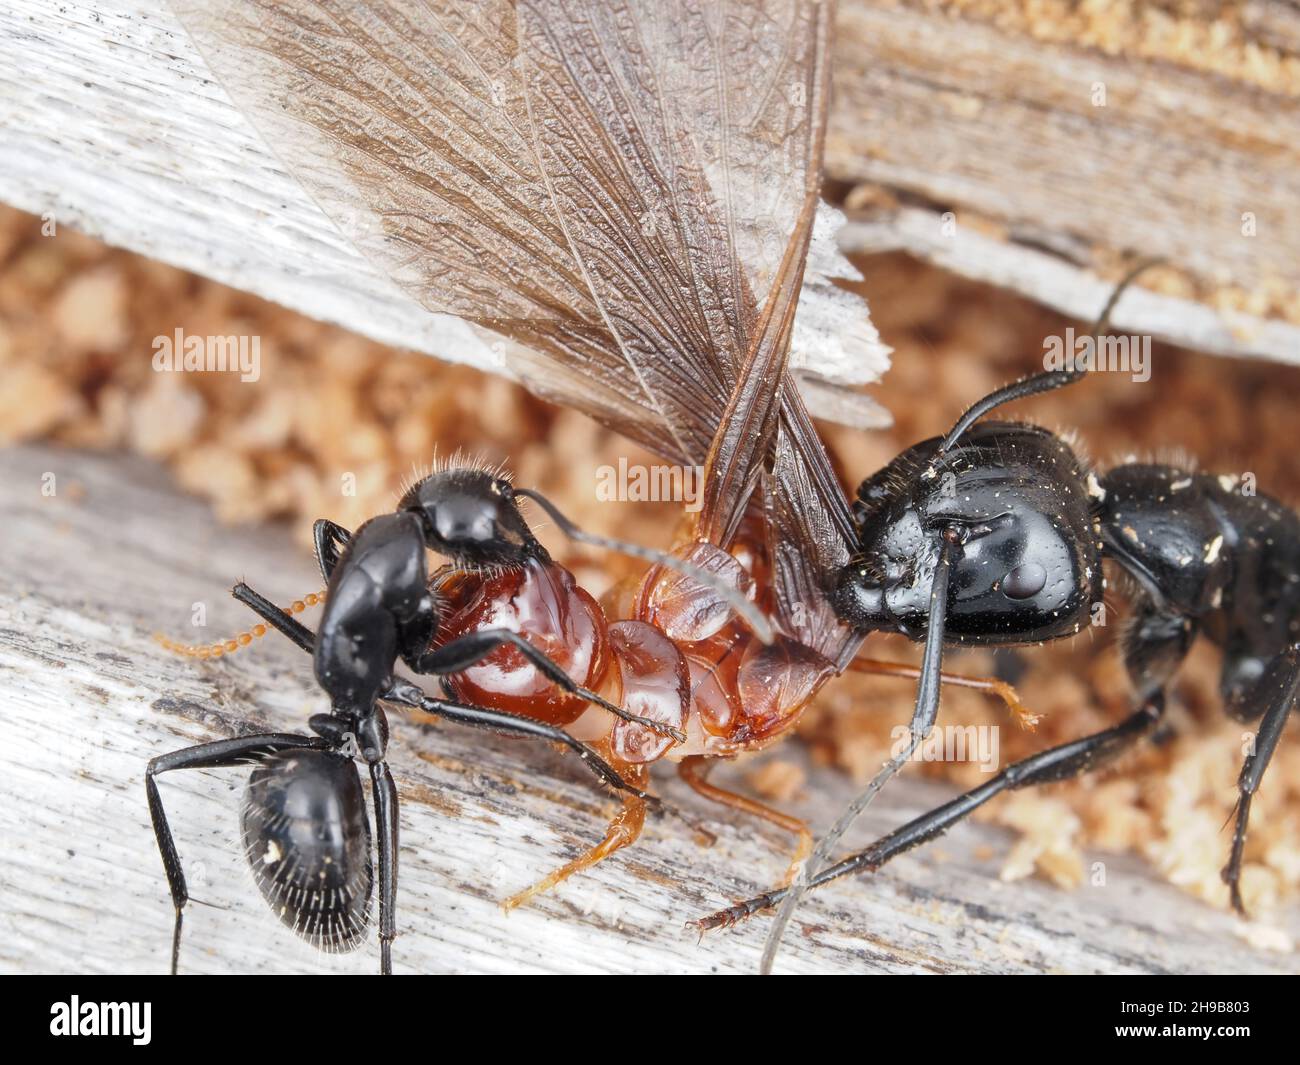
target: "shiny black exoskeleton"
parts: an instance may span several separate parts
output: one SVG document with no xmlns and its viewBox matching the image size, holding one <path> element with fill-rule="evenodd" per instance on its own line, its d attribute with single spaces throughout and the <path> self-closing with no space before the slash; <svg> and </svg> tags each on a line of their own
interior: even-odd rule
<svg viewBox="0 0 1300 1065">
<path fill-rule="evenodd" d="M 894 631 L 926 644 L 909 746 L 888 763 L 821 842 L 809 861 L 810 877 L 790 890 L 771 891 L 704 919 L 702 927 L 725 926 L 785 899 L 764 958 L 769 967 L 782 928 L 801 891 L 856 871 L 876 869 L 898 854 L 933 838 L 1004 790 L 1063 780 L 1109 760 L 1152 732 L 1164 712 L 1166 688 L 1199 633 L 1223 648 L 1222 693 L 1228 714 L 1260 725 L 1241 771 L 1233 841 L 1223 873 L 1235 909 L 1243 911 L 1239 881 L 1250 806 L 1297 696 L 1300 679 L 1300 518 L 1274 499 L 1252 494 L 1239 478 L 1194 473 L 1169 465 L 1129 462 L 1098 478 L 1060 437 L 1033 425 L 976 421 L 1002 403 L 1072 384 L 1087 374 L 1084 370 L 1046 371 L 996 391 L 973 405 L 946 436 L 915 445 L 861 485 L 854 507 L 859 549 L 837 578 L 831 595 L 838 615 L 861 632 Z M 944 645 L 1014 645 L 1073 635 L 1089 625 L 1104 593 L 1103 557 L 1118 565 L 1134 590 L 1134 618 L 1124 633 L 1123 656 L 1138 702 L 1134 713 L 1116 726 L 1015 762 L 980 786 L 899 828 L 861 852 L 823 869 L 837 840 L 889 777 L 905 763 L 936 722 Z M 1118 290 L 1096 328 L 1100 333 Z"/>
<path fill-rule="evenodd" d="M 333 751 L 304 748 L 282 751 L 266 756 L 252 773 L 247 785 L 241 820 L 241 832 L 245 854 L 261 892 L 284 923 L 315 946 L 328 952 L 352 950 L 360 942 L 368 925 L 373 887 L 370 828 L 361 781 L 349 757 Z"/>
<path fill-rule="evenodd" d="M 946 528 L 959 532 L 960 550 L 952 552 L 944 635 L 948 642 L 970 645 L 1036 642 L 1076 633 L 1088 622 L 1090 608 L 1101 599 L 1101 532 L 1095 497 L 1087 492 L 1088 476 L 1069 446 L 1046 430 L 1027 425 L 989 422 L 976 425 L 954 449 L 936 461 L 942 439 L 935 438 L 912 447 L 860 487 L 854 513 L 859 535 L 859 553 L 839 577 L 833 602 L 839 615 L 861 631 L 897 631 L 924 640 L 930 611 L 930 593 L 943 542 L 938 533 Z"/>
<path fill-rule="evenodd" d="M 311 735 L 262 734 L 208 743 L 154 758 L 146 774 L 147 799 L 175 908 L 172 971 L 176 971 L 187 884 L 154 778 L 171 770 L 256 764 L 245 793 L 242 821 L 243 847 L 263 897 L 286 925 L 322 949 L 342 952 L 358 945 L 368 924 L 374 878 L 370 826 L 355 761 L 364 762 L 370 774 L 377 832 L 381 972 L 390 973 L 397 874 L 398 799 L 385 756 L 389 729 L 379 700 L 394 702 L 473 727 L 561 743 L 573 750 L 603 783 L 657 804 L 657 800 L 627 783 L 595 752 L 559 728 L 528 717 L 430 696 L 393 673 L 398 658 L 418 674 L 443 675 L 461 672 L 504 644 L 511 644 L 556 685 L 619 716 L 657 730 L 666 726 L 623 710 L 575 683 L 557 664 L 513 630 L 478 630 L 430 650 L 439 615 L 428 573 L 426 552 L 437 551 L 462 569 L 514 566 L 548 558 L 519 511 L 518 496 L 533 498 L 570 537 L 681 567 L 681 563 L 655 552 L 581 532 L 539 494 L 513 488 L 507 480 L 476 468 L 452 467 L 421 480 L 403 496 L 395 512 L 370 519 L 353 534 L 328 520 L 315 523 L 316 553 L 327 587 L 322 621 L 316 634 L 246 585 L 235 586 L 234 595 L 313 657 L 316 677 L 331 701 L 331 712 L 310 718 Z M 698 579 L 710 580 L 693 567 L 685 567 Z"/>
</svg>

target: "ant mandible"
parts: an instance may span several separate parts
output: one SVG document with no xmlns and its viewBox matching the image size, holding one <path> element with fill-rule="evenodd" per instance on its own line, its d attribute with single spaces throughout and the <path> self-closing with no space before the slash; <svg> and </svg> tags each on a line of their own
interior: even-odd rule
<svg viewBox="0 0 1300 1065">
<path fill-rule="evenodd" d="M 1036 425 L 978 420 L 1004 403 L 1071 385 L 1087 375 L 1086 367 L 1044 371 L 994 391 L 971 406 L 946 435 L 917 443 L 860 486 L 854 507 L 859 549 L 836 578 L 832 598 L 837 614 L 861 632 L 895 631 L 925 645 L 909 745 L 885 766 L 818 845 L 804 883 L 765 893 L 697 922 L 702 929 L 726 926 L 785 900 L 763 957 L 769 969 L 785 922 L 802 891 L 858 871 L 875 871 L 898 854 L 934 838 L 1002 791 L 1065 780 L 1108 762 L 1154 730 L 1165 709 L 1167 687 L 1199 633 L 1223 649 L 1221 692 L 1227 713 L 1236 720 L 1261 722 L 1240 774 L 1231 851 L 1222 873 L 1235 909 L 1244 914 L 1240 875 L 1251 802 L 1271 759 L 1300 684 L 1300 518 L 1276 499 L 1241 492 L 1240 480 L 1152 462 L 1127 462 L 1097 477 L 1062 438 Z M 1080 632 L 1104 594 L 1103 557 L 1113 560 L 1133 581 L 1135 615 L 1122 644 L 1123 661 L 1136 695 L 1136 709 L 1117 725 L 1014 762 L 986 783 L 905 824 L 866 849 L 826 868 L 821 867 L 848 825 L 931 731 L 937 717 L 943 646 L 1037 644 Z M 1121 293 L 1148 262 L 1117 285 L 1092 334 L 1100 336 Z"/>
<path fill-rule="evenodd" d="M 392 672 L 399 658 L 417 674 L 444 676 L 462 671 L 509 643 L 557 687 L 624 719 L 682 741 L 681 731 L 623 709 L 575 682 L 556 662 L 513 630 L 481 629 L 430 650 L 439 622 L 438 604 L 430 584 L 425 551 L 433 550 L 467 570 L 507 569 L 550 559 L 519 511 L 519 497 L 536 500 L 571 538 L 668 565 L 707 585 L 717 582 L 698 568 L 655 551 L 579 530 L 538 493 L 513 487 L 508 479 L 469 465 L 455 464 L 419 480 L 402 497 L 395 511 L 369 519 L 353 533 L 326 519 L 314 523 L 316 557 L 327 585 L 321 622 L 316 634 L 241 581 L 232 594 L 314 658 L 315 677 L 331 700 L 331 712 L 310 717 L 311 735 L 268 733 L 206 743 L 153 758 L 145 774 L 148 804 L 175 910 L 171 970 L 177 970 L 187 884 L 156 782 L 157 775 L 175 770 L 256 764 L 245 790 L 241 820 L 244 852 L 266 902 L 293 931 L 327 953 L 355 949 L 368 926 L 374 880 L 370 829 L 360 779 L 351 762 L 362 759 L 370 772 L 377 833 L 381 973 L 390 974 L 397 880 L 398 795 L 385 758 L 389 729 L 380 701 L 392 702 L 454 722 L 499 733 L 561 743 L 574 751 L 601 782 L 658 807 L 659 800 L 630 784 L 592 749 L 555 725 L 517 714 L 429 695 Z M 753 606 L 723 586 L 716 590 L 762 630 L 766 623 Z M 266 631 L 260 626 L 214 648 L 232 650 Z M 161 641 L 172 649 L 202 657 L 210 650 Z"/>
</svg>

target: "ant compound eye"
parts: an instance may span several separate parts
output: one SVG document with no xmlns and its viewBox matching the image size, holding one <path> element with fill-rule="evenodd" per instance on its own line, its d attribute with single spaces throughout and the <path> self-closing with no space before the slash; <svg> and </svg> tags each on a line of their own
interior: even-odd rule
<svg viewBox="0 0 1300 1065">
<path fill-rule="evenodd" d="M 1020 600 L 1031 598 L 1042 591 L 1047 582 L 1047 571 L 1043 566 L 1033 562 L 1026 562 L 1009 572 L 1002 581 L 1002 591 L 1009 599 Z"/>
</svg>

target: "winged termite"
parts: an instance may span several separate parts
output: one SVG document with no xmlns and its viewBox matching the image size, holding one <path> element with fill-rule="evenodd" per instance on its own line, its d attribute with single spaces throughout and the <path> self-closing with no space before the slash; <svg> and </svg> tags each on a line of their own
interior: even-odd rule
<svg viewBox="0 0 1300 1065">
<path fill-rule="evenodd" d="M 706 468 L 704 507 L 679 532 L 672 565 L 655 564 L 626 602 L 597 604 L 559 564 L 537 551 L 494 573 L 472 566 L 440 572 L 431 586 L 442 622 L 426 654 L 434 656 L 488 631 L 509 631 L 548 653 L 573 686 L 557 694 L 553 674 L 512 640 L 448 678 L 460 703 L 514 713 L 588 741 L 624 787 L 628 800 L 602 844 L 512 899 L 514 903 L 636 840 L 644 815 L 649 764 L 670 757 L 700 794 L 766 818 L 810 841 L 802 823 L 706 783 L 708 760 L 759 748 L 787 734 L 824 681 L 848 667 L 881 668 L 855 659 L 863 636 L 837 617 L 827 592 L 854 547 L 854 522 L 801 393 L 799 372 L 815 368 L 823 380 L 808 393 L 865 425 L 880 416 L 865 396 L 835 386 L 884 363 L 863 303 L 829 281 L 852 270 L 829 246 L 837 214 L 819 203 L 833 4 L 816 0 L 573 2 L 550 0 L 375 3 L 221 0 L 179 9 L 210 65 L 283 162 L 366 254 L 431 311 L 459 316 L 499 339 L 511 370 L 536 393 L 575 407 L 675 463 Z M 732 608 L 736 599 L 756 605 L 775 630 L 766 643 Z M 624 707 L 623 719 L 587 711 L 587 691 Z"/>
</svg>

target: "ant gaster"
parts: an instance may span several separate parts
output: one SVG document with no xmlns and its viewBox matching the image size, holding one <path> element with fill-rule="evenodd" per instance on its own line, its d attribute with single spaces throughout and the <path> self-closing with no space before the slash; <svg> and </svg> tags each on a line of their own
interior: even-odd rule
<svg viewBox="0 0 1300 1065">
<path fill-rule="evenodd" d="M 1131 461 L 1097 477 L 1060 437 L 1035 425 L 977 420 L 1007 402 L 1067 386 L 1087 376 L 1083 368 L 1043 372 L 997 390 L 974 404 L 947 434 L 912 446 L 860 487 L 854 509 L 859 551 L 837 578 L 832 596 L 837 613 L 861 632 L 895 631 L 925 645 L 909 745 L 883 769 L 818 845 L 804 884 L 764 894 L 700 921 L 702 927 L 721 927 L 785 900 L 763 959 L 769 969 L 784 923 L 802 891 L 857 871 L 874 871 L 898 854 L 937 836 L 1002 791 L 1069 779 L 1111 760 L 1153 731 L 1164 713 L 1167 687 L 1199 633 L 1223 648 L 1221 694 L 1230 717 L 1261 723 L 1239 778 L 1234 834 L 1224 874 L 1234 908 L 1244 913 L 1239 881 L 1251 801 L 1273 754 L 1300 684 L 1300 518 L 1269 496 L 1242 493 L 1238 478 L 1193 472 L 1173 465 Z M 845 829 L 930 732 L 937 716 L 943 646 L 1033 644 L 1081 632 L 1104 593 L 1103 556 L 1120 566 L 1135 590 L 1133 623 L 1125 631 L 1122 657 L 1136 695 L 1133 713 L 1115 726 L 1033 755 L 1007 767 L 988 782 L 913 820 L 869 847 L 827 868 L 821 867 Z M 1097 337 L 1136 269 L 1117 287 L 1093 332 Z"/>
<path fill-rule="evenodd" d="M 398 796 L 385 758 L 389 728 L 379 701 L 389 701 L 458 723 L 502 733 L 562 743 L 575 752 L 602 783 L 656 805 L 659 801 L 628 782 L 591 748 L 554 725 L 522 715 L 428 695 L 392 672 L 399 657 L 416 674 L 445 676 L 465 670 L 505 644 L 512 646 L 557 687 L 622 719 L 681 741 L 681 731 L 622 709 L 575 682 L 559 665 L 513 630 L 484 628 L 430 649 L 440 616 L 427 568 L 426 551 L 438 552 L 465 570 L 501 570 L 550 561 L 518 509 L 520 496 L 536 500 L 572 538 L 667 564 L 708 585 L 713 579 L 690 565 L 648 549 L 580 531 L 539 494 L 514 487 L 504 477 L 466 465 L 454 465 L 417 481 L 402 497 L 395 512 L 371 518 L 352 534 L 332 521 L 318 520 L 314 528 L 316 555 L 325 581 L 324 610 L 316 634 L 242 582 L 233 595 L 313 657 L 316 678 L 331 700 L 331 711 L 308 720 L 314 735 L 260 734 L 202 744 L 152 759 L 145 774 L 148 803 L 175 910 L 171 971 L 176 972 L 188 886 L 154 778 L 171 770 L 256 764 L 243 796 L 242 843 L 260 891 L 282 922 L 320 949 L 334 953 L 356 948 L 369 922 L 373 884 L 371 833 L 360 779 L 351 762 L 358 757 L 369 769 L 377 830 L 381 972 L 390 973 L 397 878 Z M 266 631 L 262 626 L 213 648 L 168 647 L 197 656 L 234 649 Z M 763 630 L 765 619 L 726 588 L 717 591 Z"/>
</svg>

